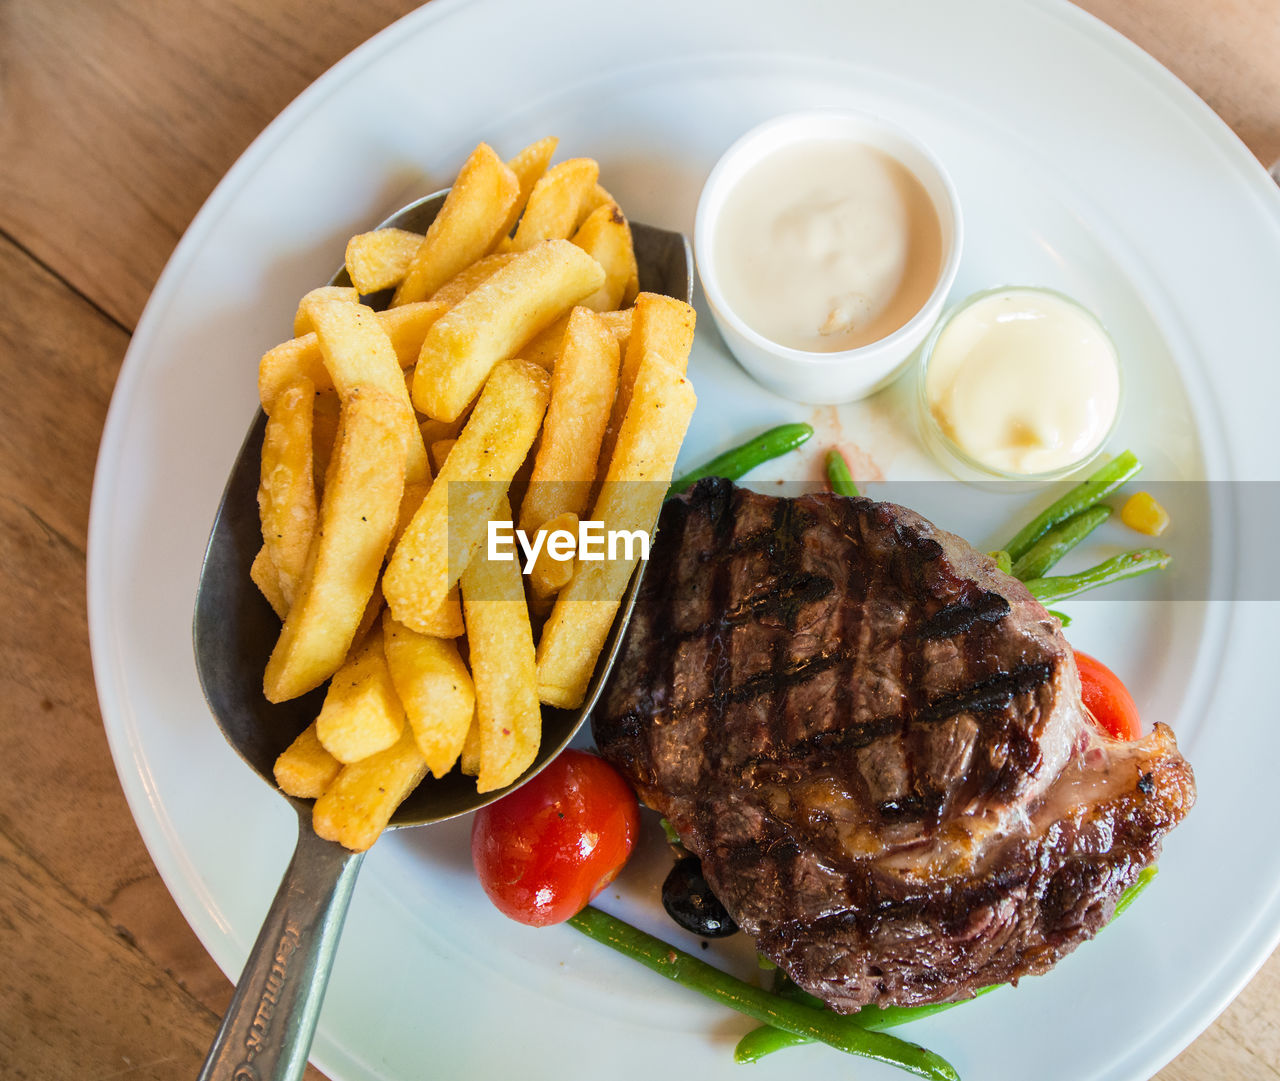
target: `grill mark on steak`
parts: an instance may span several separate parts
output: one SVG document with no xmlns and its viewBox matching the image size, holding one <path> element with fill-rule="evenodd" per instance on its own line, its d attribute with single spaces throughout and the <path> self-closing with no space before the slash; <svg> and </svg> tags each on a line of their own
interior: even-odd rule
<svg viewBox="0 0 1280 1081">
<path fill-rule="evenodd" d="M 858 560 L 849 557 L 847 564 L 845 591 L 850 598 L 857 598 L 856 603 L 842 605 L 839 622 L 839 642 L 851 643 L 845 652 L 845 662 L 840 671 L 836 687 L 835 712 L 837 716 L 854 716 L 854 699 L 857 659 L 861 651 L 860 644 L 867 629 L 864 615 L 873 585 L 873 578 L 865 573 Z M 856 636 L 850 634 L 851 623 L 856 629 Z M 865 779 L 861 782 L 867 788 Z"/>
<path fill-rule="evenodd" d="M 702 707 L 714 709 L 715 722 L 711 727 L 711 754 L 710 761 L 714 766 L 725 758 L 726 728 L 723 718 L 727 704 L 723 692 L 726 678 L 732 667 L 732 634 L 719 626 L 712 629 L 709 662 L 711 674 L 711 703 Z M 728 606 L 732 562 L 721 559 L 713 563 L 712 613 L 723 612 Z M 727 490 L 724 494 L 724 514 L 713 518 L 713 551 L 720 550 L 731 544 L 735 518 L 731 512 L 730 496 Z M 701 823 L 704 831 L 713 827 L 709 819 Z M 696 711 L 699 707 L 695 705 L 689 707 L 690 711 Z"/>
<path fill-rule="evenodd" d="M 805 604 L 820 600 L 830 594 L 834 587 L 833 581 L 825 576 L 801 573 L 793 576 L 779 574 L 776 588 L 768 592 L 750 597 L 736 605 L 724 614 L 721 621 L 723 625 L 728 626 L 745 622 L 754 616 L 773 615 L 786 626 L 791 626 Z"/>
<path fill-rule="evenodd" d="M 962 541 L 900 506 L 826 495 L 781 501 L 718 481 L 705 481 L 665 507 L 636 611 L 593 727 L 598 747 L 671 822 L 733 917 L 796 982 L 845 1013 L 867 1003 L 906 1005 L 964 998 L 983 986 L 1045 970 L 1104 924 L 1121 892 L 1158 853 L 1162 836 L 1184 816 L 1195 796 L 1191 772 L 1163 724 L 1142 741 L 1123 745 L 1097 733 L 1084 715 L 1073 658 L 1057 624 L 1020 584 Z"/>
<path fill-rule="evenodd" d="M 966 593 L 958 601 L 939 610 L 933 617 L 924 621 L 916 632 L 916 637 L 921 639 L 950 638 L 967 632 L 976 621 L 996 622 L 1008 615 L 1011 607 L 1007 599 L 999 594 L 991 592 Z"/>
<path fill-rule="evenodd" d="M 667 637 L 672 642 L 699 638 L 714 628 L 729 628 L 749 622 L 755 617 L 766 615 L 780 617 L 778 621 L 786 625 L 806 603 L 822 599 L 834 589 L 834 582 L 828 577 L 808 574 L 799 574 L 792 577 L 780 576 L 777 586 L 768 592 L 752 596 L 738 602 L 721 616 L 685 630 L 672 630 Z"/>
<path fill-rule="evenodd" d="M 867 746 L 876 740 L 894 734 L 907 724 L 926 725 L 946 720 L 961 712 L 982 712 L 1007 707 L 1017 694 L 1032 690 L 1050 677 L 1051 671 L 1047 664 L 1035 664 L 1021 667 L 1013 672 L 992 678 L 965 691 L 923 704 L 904 715 L 891 715 L 866 721 L 852 720 L 856 727 L 818 733 L 797 745 L 780 749 L 773 757 L 805 757 L 817 750 L 855 749 Z"/>
<path fill-rule="evenodd" d="M 852 720 L 853 727 L 818 732 L 792 745 L 776 734 L 769 749 L 745 761 L 748 770 L 766 763 L 805 758 L 817 751 L 858 750 L 901 731 L 907 724 L 930 725 L 949 719 L 962 712 L 981 712 L 1006 708 L 1018 694 L 1030 692 L 1050 677 L 1051 670 L 1048 664 L 1033 664 L 991 678 L 960 693 L 922 704 L 913 711 L 863 720 Z M 780 692 L 812 679 L 815 675 L 844 664 L 847 670 L 856 657 L 853 649 L 840 649 L 791 666 L 775 657 L 776 665 L 736 686 L 725 686 L 717 679 L 711 694 L 688 705 L 689 710 L 714 707 L 720 722 L 728 704 L 754 702 L 768 696 L 776 711 Z M 618 719 L 618 723 L 641 724 L 641 712 L 634 708 Z M 727 666 L 717 665 L 718 672 Z"/>
</svg>

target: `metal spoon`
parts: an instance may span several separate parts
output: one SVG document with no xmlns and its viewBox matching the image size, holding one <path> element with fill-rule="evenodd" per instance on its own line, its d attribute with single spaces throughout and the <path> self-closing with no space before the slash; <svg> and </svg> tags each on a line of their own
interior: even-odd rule
<svg viewBox="0 0 1280 1081">
<path fill-rule="evenodd" d="M 364 856 L 317 837 L 311 827 L 311 802 L 282 795 L 300 815 L 297 846 L 244 968 L 231 1003 L 199 1076 L 202 1081 L 262 1081 L 299 1078 L 304 1070 L 347 907 Z M 279 621 L 250 580 L 250 565 L 261 543 L 257 504 L 262 438 L 266 419 L 260 410 L 236 460 L 211 532 L 196 598 L 193 632 L 196 665 L 207 702 L 228 743 L 274 789 L 274 760 L 319 712 L 323 690 L 281 705 L 268 704 L 262 693 L 262 672 L 279 632 Z M 442 780 L 426 779 L 391 819 L 391 829 L 442 822 L 496 800 L 537 773 L 569 743 L 593 707 L 616 656 L 644 568 L 640 564 L 621 605 L 582 707 L 576 711 L 544 707 L 541 745 L 534 764 L 519 781 L 503 790 L 477 794 L 474 780 L 456 771 Z M 680 234 L 634 223 L 632 227 L 642 289 L 692 300 L 692 261 L 687 240 Z M 424 232 L 445 199 L 443 191 L 407 206 L 381 225 Z M 376 307 L 386 304 L 389 294 L 366 299 Z M 330 284 L 351 284 L 343 269 Z"/>
</svg>

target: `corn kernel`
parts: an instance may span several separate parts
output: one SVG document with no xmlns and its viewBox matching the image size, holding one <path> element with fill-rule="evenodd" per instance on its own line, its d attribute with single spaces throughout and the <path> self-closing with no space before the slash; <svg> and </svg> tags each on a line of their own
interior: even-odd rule
<svg viewBox="0 0 1280 1081">
<path fill-rule="evenodd" d="M 1128 499 L 1121 512 L 1121 520 L 1132 529 L 1151 536 L 1158 536 L 1164 532 L 1170 521 L 1169 514 L 1153 496 L 1146 492 L 1137 492 Z"/>
</svg>

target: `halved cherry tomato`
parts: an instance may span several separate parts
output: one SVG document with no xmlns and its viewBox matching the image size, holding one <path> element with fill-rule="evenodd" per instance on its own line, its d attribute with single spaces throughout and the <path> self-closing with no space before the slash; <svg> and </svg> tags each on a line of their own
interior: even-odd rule
<svg viewBox="0 0 1280 1081">
<path fill-rule="evenodd" d="M 472 860 L 485 893 L 506 916 L 536 927 L 560 922 L 579 912 L 590 900 L 614 879 L 631 853 L 640 825 L 638 804 L 634 793 L 614 768 L 594 754 L 567 749 L 524 786 L 476 813 L 472 833 Z"/>
<path fill-rule="evenodd" d="M 1099 726 L 1114 738 L 1129 741 L 1139 739 L 1142 734 L 1141 720 L 1134 700 L 1118 676 L 1095 658 L 1076 650 L 1075 657 L 1080 676 L 1083 701 Z"/>
</svg>

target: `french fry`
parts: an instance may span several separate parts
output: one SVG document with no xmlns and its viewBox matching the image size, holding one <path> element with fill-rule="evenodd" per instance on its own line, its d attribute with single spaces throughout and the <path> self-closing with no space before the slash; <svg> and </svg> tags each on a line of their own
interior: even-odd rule
<svg viewBox="0 0 1280 1081">
<path fill-rule="evenodd" d="M 465 162 L 404 277 L 397 288 L 391 305 L 396 306 L 425 299 L 461 270 L 487 253 L 501 234 L 502 227 L 519 194 L 519 180 L 487 144 L 480 143 Z"/>
<path fill-rule="evenodd" d="M 696 313 L 690 305 L 677 299 L 660 294 L 647 293 L 637 295 L 630 335 L 624 357 L 621 379 L 629 386 L 634 384 L 640 365 L 651 351 L 683 374 L 686 370 L 694 336 Z"/>
<path fill-rule="evenodd" d="M 300 377 L 310 378 L 318 393 L 332 391 L 334 386 L 323 360 L 318 341 L 313 332 L 277 345 L 262 357 L 259 368 L 259 396 L 264 411 L 270 414 L 281 391 Z M 416 361 L 429 328 L 447 310 L 445 306 L 423 302 L 377 313 L 378 320 L 389 337 L 401 368 L 409 369 Z"/>
<path fill-rule="evenodd" d="M 309 380 L 301 379 L 281 393 L 274 412 L 267 420 L 261 454 L 261 467 L 258 500 L 262 535 L 286 610 L 292 603 L 304 570 L 317 519 L 316 485 L 314 480 L 313 423 L 314 387 Z"/>
<path fill-rule="evenodd" d="M 431 444 L 430 455 L 432 463 L 437 473 L 443 469 L 443 465 L 456 442 L 456 437 L 438 440 Z"/>
<path fill-rule="evenodd" d="M 317 737 L 322 746 L 340 762 L 347 763 L 358 761 L 393 745 L 398 739 L 406 723 L 405 711 L 396 693 L 384 652 L 382 630 L 377 625 L 350 654 L 331 680 L 316 725 Z"/>
<path fill-rule="evenodd" d="M 473 718 L 464 741 L 459 762 L 459 768 L 462 773 L 468 776 L 477 777 L 480 771 L 480 727 L 478 718 Z"/>
<path fill-rule="evenodd" d="M 429 623 L 485 536 L 490 518 L 537 435 L 549 396 L 549 378 L 540 368 L 517 359 L 499 362 L 486 384 L 473 412 L 410 525 L 395 548 L 383 578 L 383 587 L 395 619 L 415 630 L 429 634 Z M 449 491 L 451 483 L 459 486 L 452 499 Z"/>
<path fill-rule="evenodd" d="M 439 638 L 458 638 L 464 634 L 464 627 L 459 588 L 456 584 L 449 591 L 442 606 L 430 613 L 425 614 L 419 626 L 420 633 Z"/>
<path fill-rule="evenodd" d="M 357 628 L 352 640 L 354 644 L 362 642 L 371 630 L 386 606 L 380 583 L 376 583 Z"/>
<path fill-rule="evenodd" d="M 434 324 L 425 338 L 415 371 L 412 398 L 418 410 L 438 420 L 455 420 L 479 392 L 497 362 L 517 354 L 526 342 L 580 299 L 595 292 L 604 281 L 604 271 L 594 259 L 568 241 L 556 239 L 522 253 L 482 283 Z"/>
<path fill-rule="evenodd" d="M 527 491 L 521 504 L 520 527 L 528 533 L 552 518 L 567 511 L 581 517 L 587 507 L 601 447 L 616 392 L 620 356 L 617 342 L 599 317 L 585 308 L 574 308 L 565 331 L 561 355 L 551 371 L 551 395 Z"/>
<path fill-rule="evenodd" d="M 624 417 L 630 405 L 633 388 L 641 362 L 652 352 L 682 373 L 687 370 L 688 356 L 693 342 L 696 313 L 687 303 L 659 294 L 643 293 L 636 298 L 630 336 L 623 352 L 617 391 L 609 426 L 602 445 L 600 468 L 602 474 L 608 468 Z"/>
<path fill-rule="evenodd" d="M 480 763 L 476 789 L 481 793 L 504 787 L 521 775 L 535 759 L 542 734 L 535 649 L 518 561 L 489 560 L 482 555 L 470 561 L 461 578 L 464 615 L 472 673 L 475 684 L 476 718 L 479 725 Z M 494 512 L 499 519 L 511 520 L 511 508 L 503 496 Z"/>
<path fill-rule="evenodd" d="M 579 210 L 579 217 L 575 227 L 575 232 L 583 224 L 588 217 L 602 206 L 613 204 L 617 204 L 617 200 L 601 185 L 597 182 L 583 197 Z"/>
<path fill-rule="evenodd" d="M 598 261 L 606 272 L 606 279 L 600 289 L 582 302 L 582 306 L 598 311 L 614 311 L 636 296 L 634 290 L 638 283 L 638 270 L 629 223 L 615 202 L 600 207 L 591 213 L 572 237 L 572 241 Z"/>
<path fill-rule="evenodd" d="M 521 505 L 527 492 L 535 461 L 538 442 L 536 437 L 533 445 L 513 477 L 508 492 L 508 498 L 513 507 Z"/>
<path fill-rule="evenodd" d="M 557 137 L 546 137 L 526 147 L 506 163 L 516 176 L 519 183 L 519 194 L 500 233 L 499 242 L 505 241 L 515 226 L 528 201 L 534 186 L 545 172 L 558 144 Z"/>
<path fill-rule="evenodd" d="M 407 726 L 394 746 L 351 764 L 345 765 L 314 806 L 312 818 L 314 831 L 323 839 L 334 841 L 353 851 L 367 851 L 386 827 L 397 807 L 407 798 L 426 775 L 427 765 L 414 740 L 411 729 Z"/>
<path fill-rule="evenodd" d="M 397 519 L 404 484 L 407 427 L 401 402 L 378 389 L 365 387 L 353 390 L 343 405 L 338 441 L 327 475 L 315 542 L 311 546 L 302 580 L 264 673 L 264 694 L 271 703 L 294 698 L 320 685 L 342 665 L 376 584 L 381 565 Z"/>
<path fill-rule="evenodd" d="M 596 183 L 599 171 L 598 163 L 589 157 L 565 160 L 547 170 L 534 185 L 513 237 L 500 245 L 499 250 L 525 251 L 548 239 L 566 239 L 575 231 L 582 202 Z"/>
<path fill-rule="evenodd" d="M 363 305 L 316 298 L 307 304 L 307 310 L 314 324 L 323 361 L 341 400 L 347 398 L 356 387 L 375 387 L 402 402 L 408 452 L 405 483 L 417 483 L 431 479 L 426 451 L 413 411 L 405 381 L 389 336 L 371 309 Z"/>
<path fill-rule="evenodd" d="M 386 228 L 355 235 L 349 240 L 345 254 L 345 264 L 349 278 L 360 294 L 366 295 L 397 286 L 405 276 L 424 239 L 422 234 L 395 228 Z"/>
<path fill-rule="evenodd" d="M 315 395 L 312 414 L 313 477 L 319 495 L 323 493 L 324 481 L 336 442 L 339 424 L 340 404 L 336 392 Z"/>
<path fill-rule="evenodd" d="M 508 263 L 515 257 L 515 253 L 495 253 L 484 257 L 466 267 L 438 289 L 431 297 L 431 301 L 450 307 L 454 306 L 479 285 Z"/>
<path fill-rule="evenodd" d="M 535 631 L 535 636 L 539 635 L 542 627 L 553 608 L 556 596 L 555 592 L 544 597 L 531 589 L 526 593 L 531 622 Z"/>
<path fill-rule="evenodd" d="M 250 574 L 251 579 L 271 606 L 276 615 L 283 621 L 288 613 L 289 608 L 279 584 L 278 576 L 265 545 L 260 548 L 251 565 Z"/>
<path fill-rule="evenodd" d="M 432 481 L 406 482 L 406 483 L 391 544 L 393 548 L 407 528 L 418 508 L 428 492 Z"/>
<path fill-rule="evenodd" d="M 556 320 L 532 338 L 520 351 L 521 358 L 537 364 L 550 373 L 563 348 L 563 338 L 572 310 Z M 632 308 L 618 311 L 596 313 L 618 343 L 620 352 L 625 351 L 630 335 L 633 313 Z"/>
<path fill-rule="evenodd" d="M 453 641 L 420 634 L 396 622 L 387 611 L 383 619 L 383 645 L 392 680 L 413 731 L 415 740 L 433 775 L 443 778 L 458 760 L 475 712 L 475 691 L 472 678 Z"/>
<path fill-rule="evenodd" d="M 323 300 L 339 301 L 353 304 L 360 302 L 356 288 L 339 286 L 323 286 L 314 289 L 305 294 L 299 304 L 294 317 L 293 326 L 293 338 L 300 338 L 314 330 L 308 307 L 313 302 Z"/>
<path fill-rule="evenodd" d="M 558 137 L 546 136 L 530 144 L 506 162 L 520 181 L 522 201 L 526 202 L 535 183 L 545 172 L 558 145 Z"/>
<path fill-rule="evenodd" d="M 597 313 L 598 317 L 618 342 L 620 353 L 624 353 L 628 345 L 634 318 L 634 308 L 628 308 L 618 311 Z"/>
<path fill-rule="evenodd" d="M 463 425 L 460 421 L 447 422 L 426 418 L 420 421 L 419 427 L 425 443 L 430 448 L 435 442 L 456 439 Z"/>
<path fill-rule="evenodd" d="M 520 350 L 521 358 L 536 364 L 550 373 L 562 349 L 564 335 L 573 308 L 533 336 Z"/>
<path fill-rule="evenodd" d="M 321 745 L 316 733 L 316 723 L 312 722 L 278 757 L 274 765 L 274 776 L 279 787 L 290 796 L 313 799 L 322 795 L 336 777 L 343 765 Z"/>
<path fill-rule="evenodd" d="M 692 386 L 679 370 L 655 353 L 649 353 L 640 367 L 631 401 L 604 481 L 591 516 L 602 523 L 605 530 L 652 531 L 664 500 L 677 455 L 696 402 Z M 560 592 L 542 633 L 537 652 L 539 692 L 542 702 L 565 708 L 576 708 L 582 703 L 590 678 L 640 554 L 633 550 L 632 557 L 576 562 L 572 579 Z"/>
<path fill-rule="evenodd" d="M 448 639 L 460 637 L 464 632 L 459 592 L 456 586 L 450 591 L 443 606 L 424 620 L 421 632 L 433 637 Z M 399 542 L 430 488 L 430 482 L 410 485 L 406 483 L 405 494 L 402 499 L 400 513 L 392 543 L 392 548 Z M 381 586 L 376 594 L 381 599 Z"/>
<path fill-rule="evenodd" d="M 560 141 L 554 136 L 549 136 L 527 146 L 508 162 L 507 166 L 520 182 L 520 195 L 516 199 L 516 204 L 507 215 L 507 220 L 498 238 L 499 245 L 506 242 L 520 217 L 525 211 L 530 195 L 545 172 Z"/>
<path fill-rule="evenodd" d="M 434 612 L 425 617 L 420 628 L 421 632 L 432 637 L 446 639 L 459 638 L 464 632 L 464 628 L 459 591 L 456 585 L 448 594 L 444 604 Z M 431 486 L 431 482 L 406 484 L 399 515 L 391 546 L 397 545 L 408 527 Z M 380 608 L 384 603 L 380 584 L 374 593 Z M 441 455 L 442 462 L 446 455 Z"/>
<path fill-rule="evenodd" d="M 538 532 L 545 535 L 533 567 L 528 575 L 530 587 L 536 598 L 543 599 L 550 598 L 564 587 L 572 577 L 574 566 L 572 554 L 567 558 L 557 558 L 549 546 L 553 536 L 558 533 L 567 533 L 576 541 L 579 519 L 573 511 L 556 515 L 539 527 Z"/>
</svg>

